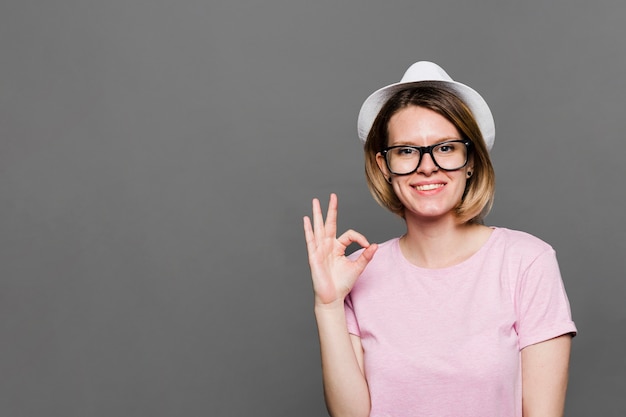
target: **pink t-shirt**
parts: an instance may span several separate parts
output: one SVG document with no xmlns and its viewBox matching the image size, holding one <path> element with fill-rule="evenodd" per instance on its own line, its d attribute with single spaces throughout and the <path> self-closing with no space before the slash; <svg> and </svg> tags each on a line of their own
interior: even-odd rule
<svg viewBox="0 0 626 417">
<path fill-rule="evenodd" d="M 383 243 L 347 298 L 345 305 L 349 333 L 360 336 L 364 352 L 365 371 L 371 398 L 371 417 L 522 417 L 520 351 L 525 347 L 563 334 L 576 332 L 554 251 L 548 244 L 526 233 L 495 227 L 491 237 L 475 255 L 458 265 L 441 269 L 424 269 L 411 264 L 402 255 L 397 238 Z"/>
</svg>

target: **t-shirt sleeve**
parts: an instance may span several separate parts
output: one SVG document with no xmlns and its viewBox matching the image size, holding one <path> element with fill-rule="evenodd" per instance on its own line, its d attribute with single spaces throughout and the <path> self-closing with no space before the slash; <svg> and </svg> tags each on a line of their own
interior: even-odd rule
<svg viewBox="0 0 626 417">
<path fill-rule="evenodd" d="M 577 330 L 572 320 L 570 307 L 554 250 L 545 251 L 532 261 L 523 273 L 516 292 L 517 316 L 516 330 L 519 336 L 519 349 L 569 333 L 575 335 Z"/>
<path fill-rule="evenodd" d="M 357 336 L 361 337 L 361 334 L 353 307 L 352 302 L 350 295 L 348 295 L 344 302 L 344 306 L 347 326 L 348 332 Z"/>
</svg>

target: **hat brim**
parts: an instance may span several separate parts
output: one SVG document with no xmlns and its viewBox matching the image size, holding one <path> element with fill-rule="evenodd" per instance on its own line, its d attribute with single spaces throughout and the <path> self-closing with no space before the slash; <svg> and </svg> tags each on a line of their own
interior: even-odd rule
<svg viewBox="0 0 626 417">
<path fill-rule="evenodd" d="M 365 101 L 360 110 L 358 118 L 358 135 L 360 140 L 364 143 L 366 141 L 375 119 L 382 108 L 391 97 L 398 92 L 408 88 L 432 85 L 440 85 L 446 87 L 454 92 L 470 109 L 479 127 L 488 150 L 492 148 L 495 138 L 495 125 L 493 117 L 489 107 L 484 99 L 473 89 L 466 85 L 455 81 L 435 80 L 420 80 L 422 81 L 402 82 L 391 84 L 380 89 L 371 94 Z"/>
</svg>

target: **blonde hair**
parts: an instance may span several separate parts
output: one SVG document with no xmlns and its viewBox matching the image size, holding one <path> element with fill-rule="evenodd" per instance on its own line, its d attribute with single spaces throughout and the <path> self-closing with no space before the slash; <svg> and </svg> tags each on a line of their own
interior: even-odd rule
<svg viewBox="0 0 626 417">
<path fill-rule="evenodd" d="M 424 107 L 440 114 L 453 124 L 465 139 L 469 139 L 472 143 L 470 150 L 473 163 L 473 175 L 468 180 L 462 200 L 455 209 L 455 213 L 460 223 L 482 223 L 492 206 L 495 190 L 495 175 L 488 151 L 479 127 L 469 108 L 449 89 L 435 82 L 422 82 L 419 86 L 407 88 L 396 93 L 386 102 L 375 119 L 364 146 L 365 158 L 365 171 L 368 186 L 377 203 L 404 219 L 404 207 L 381 171 L 377 163 L 376 155 L 388 146 L 388 124 L 392 116 L 400 110 L 410 106 Z"/>
</svg>

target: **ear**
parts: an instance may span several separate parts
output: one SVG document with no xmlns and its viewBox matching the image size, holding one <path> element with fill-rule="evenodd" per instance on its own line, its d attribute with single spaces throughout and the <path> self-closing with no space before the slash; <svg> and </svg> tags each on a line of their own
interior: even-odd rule
<svg viewBox="0 0 626 417">
<path fill-rule="evenodd" d="M 474 172 L 474 160 L 473 156 L 471 156 L 465 168 L 466 172 L 468 178 L 472 176 Z"/>
<path fill-rule="evenodd" d="M 391 175 L 387 167 L 385 159 L 381 152 L 376 153 L 376 161 L 379 168 L 384 177 L 388 180 L 386 181 L 389 182 Z"/>
</svg>

